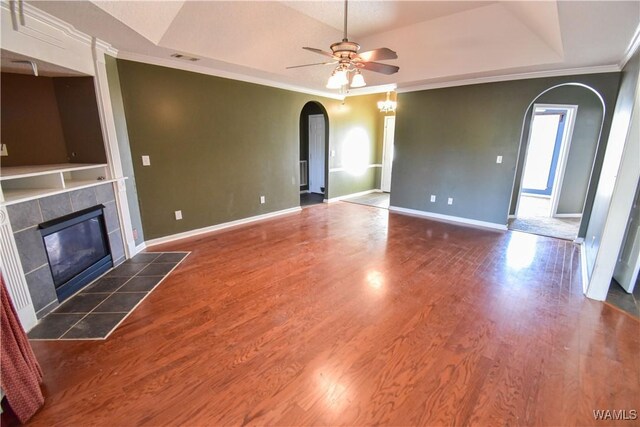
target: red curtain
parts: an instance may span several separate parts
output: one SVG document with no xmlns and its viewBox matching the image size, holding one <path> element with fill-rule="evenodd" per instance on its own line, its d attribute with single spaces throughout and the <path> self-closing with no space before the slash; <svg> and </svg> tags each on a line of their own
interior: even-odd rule
<svg viewBox="0 0 640 427">
<path fill-rule="evenodd" d="M 24 423 L 30 419 L 33 415 L 44 403 L 44 398 L 40 386 L 42 379 L 42 371 L 36 359 L 26 335 L 19 321 L 15 310 L 10 300 L 3 277 L 0 273 L 1 290 L 0 347 L 0 385 L 12 410 L 20 422 Z"/>
</svg>

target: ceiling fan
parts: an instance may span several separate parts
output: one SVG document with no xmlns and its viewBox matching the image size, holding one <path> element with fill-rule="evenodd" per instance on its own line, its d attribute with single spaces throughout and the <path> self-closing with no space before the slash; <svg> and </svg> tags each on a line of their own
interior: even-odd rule
<svg viewBox="0 0 640 427">
<path fill-rule="evenodd" d="M 303 49 L 332 58 L 330 61 L 317 63 L 286 67 L 288 69 L 320 65 L 332 65 L 337 64 L 328 82 L 326 87 L 330 89 L 341 89 L 347 87 L 358 88 L 366 85 L 361 70 L 366 70 L 380 73 L 390 75 L 398 72 L 399 67 L 392 65 L 385 64 L 373 61 L 397 59 L 398 57 L 396 52 L 386 47 L 376 49 L 365 52 L 359 54 L 360 44 L 348 40 L 347 33 L 348 0 L 345 0 L 344 7 L 344 35 L 342 41 L 334 43 L 330 46 L 331 52 L 324 51 L 320 49 L 309 47 L 303 47 Z M 349 73 L 353 73 L 353 77 L 349 85 Z"/>
</svg>

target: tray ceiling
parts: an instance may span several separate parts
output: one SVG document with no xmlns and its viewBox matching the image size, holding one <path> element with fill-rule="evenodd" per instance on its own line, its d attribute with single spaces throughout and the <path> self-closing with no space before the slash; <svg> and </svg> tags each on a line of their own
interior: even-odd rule
<svg viewBox="0 0 640 427">
<path fill-rule="evenodd" d="M 403 89 L 432 83 L 540 71 L 559 71 L 578 68 L 617 65 L 625 55 L 640 22 L 640 2 L 592 1 L 445 2 L 437 1 L 352 1 L 349 10 L 349 38 L 362 46 L 362 51 L 386 46 L 398 52 L 399 59 L 388 62 L 401 67 L 397 74 L 389 76 L 365 72 L 368 86 L 394 84 Z M 176 52 L 199 58 L 198 68 L 257 81 L 327 92 L 324 86 L 332 68 L 324 66 L 286 70 L 286 66 L 320 62 L 323 58 L 300 48 L 305 45 L 328 50 L 330 44 L 342 39 L 343 3 L 334 1 L 173 1 L 151 2 L 123 1 L 35 1 L 29 3 L 69 23 L 81 31 L 110 43 L 126 57 L 148 57 L 185 64 L 169 56 Z"/>
</svg>

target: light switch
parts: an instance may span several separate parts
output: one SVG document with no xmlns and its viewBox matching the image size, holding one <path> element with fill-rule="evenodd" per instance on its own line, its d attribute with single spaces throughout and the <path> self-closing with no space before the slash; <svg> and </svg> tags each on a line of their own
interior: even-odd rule
<svg viewBox="0 0 640 427">
<path fill-rule="evenodd" d="M 150 156 L 146 155 L 143 155 L 142 158 L 142 165 L 145 166 L 150 166 Z"/>
<path fill-rule="evenodd" d="M 497 164 L 501 164 L 502 162 L 503 157 L 501 156 L 497 156 L 496 162 Z"/>
<path fill-rule="evenodd" d="M 448 205 L 452 205 L 453 203 L 453 198 L 448 198 Z"/>
<path fill-rule="evenodd" d="M 180 220 L 184 217 L 182 217 L 182 212 L 181 210 L 177 210 L 176 212 L 175 210 L 175 218 L 176 220 Z"/>
<path fill-rule="evenodd" d="M 335 150 L 331 150 L 330 153 L 331 157 L 335 157 L 336 153 L 336 152 Z"/>
<path fill-rule="evenodd" d="M 260 196 L 260 203 L 263 204 L 266 202 L 266 197 L 264 196 Z"/>
<path fill-rule="evenodd" d="M 435 202 L 436 200 L 436 195 L 431 195 L 430 200 L 431 202 Z"/>
</svg>

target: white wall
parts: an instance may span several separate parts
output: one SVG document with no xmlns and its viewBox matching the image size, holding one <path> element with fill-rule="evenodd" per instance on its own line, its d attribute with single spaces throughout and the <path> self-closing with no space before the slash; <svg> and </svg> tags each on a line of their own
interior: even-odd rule
<svg viewBox="0 0 640 427">
<path fill-rule="evenodd" d="M 605 156 L 584 244 L 586 254 L 587 268 L 586 295 L 592 299 L 604 300 L 607 294 L 620 248 L 623 241 L 625 229 L 633 201 L 635 187 L 640 176 L 640 131 L 638 119 L 640 112 L 640 93 L 638 89 L 640 65 L 640 53 L 636 52 L 624 68 Z"/>
</svg>

